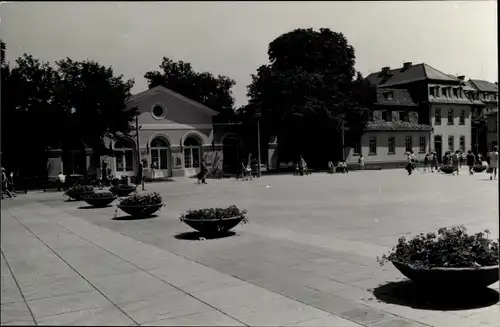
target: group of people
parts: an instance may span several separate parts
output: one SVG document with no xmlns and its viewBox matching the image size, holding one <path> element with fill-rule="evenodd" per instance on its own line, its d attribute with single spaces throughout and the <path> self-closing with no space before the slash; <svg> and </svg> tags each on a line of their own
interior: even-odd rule
<svg viewBox="0 0 500 327">
<path fill-rule="evenodd" d="M 335 164 L 331 161 L 328 162 L 328 172 L 331 174 L 338 173 L 336 172 L 343 173 L 348 173 L 348 169 L 347 164 L 345 160 L 342 160 Z"/>
<path fill-rule="evenodd" d="M 7 175 L 5 167 L 1 167 L 1 184 L 2 182 L 1 198 L 3 199 L 4 194 L 8 196 L 10 198 L 16 197 L 14 185 L 13 172 L 10 172 L 9 177 Z"/>
<path fill-rule="evenodd" d="M 497 175 L 498 161 L 498 147 L 494 146 L 492 151 L 488 153 L 485 161 L 480 153 L 475 154 L 469 150 L 466 156 L 461 150 L 446 152 L 442 159 L 442 166 L 452 169 L 452 175 L 458 175 L 463 162 L 467 164 L 469 170 L 469 174 L 473 176 L 475 167 L 484 167 L 490 175 L 490 180 L 496 179 Z M 431 171 L 429 172 L 439 171 L 438 164 L 438 158 L 437 153 L 433 152 L 425 155 L 423 165 L 423 171 Z M 408 172 L 410 176 L 414 169 L 418 170 L 419 162 L 418 158 L 413 151 L 410 151 L 405 154 L 407 157 L 407 164 L 405 168 Z"/>
</svg>

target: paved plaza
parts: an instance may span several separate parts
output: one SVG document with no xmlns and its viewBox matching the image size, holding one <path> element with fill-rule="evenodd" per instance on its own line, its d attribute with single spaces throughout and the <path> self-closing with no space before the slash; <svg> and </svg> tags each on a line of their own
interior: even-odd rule
<svg viewBox="0 0 500 327">
<path fill-rule="evenodd" d="M 1 325 L 84 325 L 233 326 L 330 326 L 411 327 L 424 326 L 485 327 L 500 326 L 497 282 L 475 299 L 439 306 L 419 299 L 415 290 L 391 264 L 380 268 L 375 259 L 390 249 L 403 234 L 436 231 L 439 227 L 462 224 L 472 233 L 490 228 L 493 237 L 498 238 L 498 182 L 489 180 L 486 174 L 452 176 L 418 172 L 411 176 L 400 170 L 352 172 L 347 175 L 330 175 L 319 173 L 308 176 L 275 175 L 249 181 L 208 180 L 208 185 L 199 185 L 192 179 L 179 179 L 174 182 L 147 184 L 147 190 L 160 192 L 166 205 L 155 218 L 130 220 L 114 206 L 101 209 L 89 209 L 84 202 L 68 202 L 63 193 L 37 191 L 2 201 L 1 222 Z M 249 224 L 236 226 L 234 235 L 217 239 L 201 239 L 186 225 L 179 221 L 180 214 L 189 209 L 228 206 L 232 204 L 248 211 Z"/>
</svg>

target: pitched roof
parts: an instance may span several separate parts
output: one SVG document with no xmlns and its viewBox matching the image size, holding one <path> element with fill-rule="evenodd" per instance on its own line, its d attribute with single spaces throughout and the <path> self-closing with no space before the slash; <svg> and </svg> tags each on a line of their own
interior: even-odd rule
<svg viewBox="0 0 500 327">
<path fill-rule="evenodd" d="M 476 87 L 469 81 L 464 81 L 465 86 L 463 88 L 464 91 L 477 91 Z"/>
<path fill-rule="evenodd" d="M 377 89 L 377 105 L 390 106 L 418 106 L 412 98 L 408 90 L 404 89 L 396 89 L 385 88 L 381 89 Z"/>
<path fill-rule="evenodd" d="M 174 97 L 178 98 L 180 100 L 191 104 L 214 115 L 216 115 L 218 112 L 198 102 L 192 100 L 182 95 L 163 86 L 160 85 L 144 91 L 143 91 L 129 97 L 126 101 L 127 104 L 138 100 L 143 97 L 156 92 L 162 92 Z"/>
<path fill-rule="evenodd" d="M 459 82 L 458 78 L 450 76 L 424 63 L 423 63 L 404 68 L 393 69 L 386 72 L 389 74 L 383 74 L 382 71 L 370 74 L 367 78 L 369 82 L 380 87 L 388 87 L 426 80 L 454 82 Z"/>
<path fill-rule="evenodd" d="M 498 92 L 498 85 L 484 80 L 470 80 L 471 83 L 477 90 L 485 92 Z"/>
</svg>

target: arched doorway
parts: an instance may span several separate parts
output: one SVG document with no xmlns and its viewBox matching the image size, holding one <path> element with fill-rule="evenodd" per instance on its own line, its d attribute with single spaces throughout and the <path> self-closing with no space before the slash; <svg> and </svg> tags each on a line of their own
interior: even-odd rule
<svg viewBox="0 0 500 327">
<path fill-rule="evenodd" d="M 185 169 L 188 169 L 187 174 L 196 174 L 199 172 L 201 156 L 201 144 L 198 139 L 190 136 L 185 139 L 183 143 L 184 161 L 184 165 Z"/>
<path fill-rule="evenodd" d="M 134 172 L 135 163 L 134 154 L 135 149 L 134 148 L 134 144 L 132 141 L 125 139 L 121 139 L 116 141 L 114 147 L 115 151 L 116 177 L 123 175 L 133 176 Z"/>
<path fill-rule="evenodd" d="M 171 176 L 170 171 L 171 162 L 170 157 L 170 152 L 169 148 L 170 144 L 162 137 L 155 137 L 151 142 L 151 159 L 150 161 L 153 166 L 154 163 L 154 169 L 152 169 L 152 178 L 160 178 L 167 177 Z"/>
<path fill-rule="evenodd" d="M 237 175 L 239 171 L 240 160 L 239 147 L 239 140 L 237 136 L 232 135 L 224 137 L 222 142 L 223 148 L 222 146 L 223 154 L 223 169 L 224 173 L 233 174 Z"/>
<path fill-rule="evenodd" d="M 63 171 L 65 175 L 86 175 L 87 163 L 86 156 L 86 146 L 82 141 L 75 139 L 71 138 L 63 141 L 61 146 L 63 150 L 62 158 L 63 164 Z"/>
</svg>

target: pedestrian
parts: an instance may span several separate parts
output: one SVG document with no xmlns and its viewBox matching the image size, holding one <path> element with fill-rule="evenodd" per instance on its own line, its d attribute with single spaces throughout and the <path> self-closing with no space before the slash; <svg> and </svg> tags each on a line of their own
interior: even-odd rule
<svg viewBox="0 0 500 327">
<path fill-rule="evenodd" d="M 203 184 L 207 184 L 206 179 L 206 177 L 208 170 L 207 168 L 204 160 L 201 161 L 200 170 L 200 178 L 199 178 Z"/>
<path fill-rule="evenodd" d="M 428 170 L 430 170 L 429 167 L 430 161 L 429 154 L 426 154 L 424 160 L 424 172 Z"/>
<path fill-rule="evenodd" d="M 304 175 L 305 161 L 301 155 L 299 161 L 298 165 L 299 167 L 299 172 L 300 176 L 303 176 Z"/>
<path fill-rule="evenodd" d="M 146 190 L 145 189 L 144 182 L 144 175 L 143 177 L 144 169 L 144 160 L 141 160 L 139 163 L 136 179 L 136 185 L 141 185 L 142 187 L 142 191 Z"/>
<path fill-rule="evenodd" d="M 330 160 L 329 159 L 327 166 L 328 164 L 328 174 L 333 174 L 333 162 Z"/>
<path fill-rule="evenodd" d="M 430 161 L 431 167 L 431 171 L 433 174 L 434 170 L 435 169 L 437 173 L 438 171 L 438 166 L 437 153 L 433 152 L 431 155 L 431 163 Z"/>
<path fill-rule="evenodd" d="M 456 152 L 451 155 L 451 161 L 453 169 L 453 173 L 452 174 L 454 175 L 455 170 L 458 177 L 459 173 L 460 167 L 459 168 L 460 156 L 458 149 Z"/>
<path fill-rule="evenodd" d="M 472 175 L 473 175 L 474 171 L 475 161 L 475 157 L 471 150 L 469 150 L 466 157 L 466 162 L 469 169 L 469 174 Z"/>
<path fill-rule="evenodd" d="M 362 154 L 360 154 L 360 156 L 358 160 L 359 169 L 362 173 L 364 170 L 364 158 Z"/>
<path fill-rule="evenodd" d="M 412 170 L 415 169 L 418 171 L 418 159 L 414 153 L 415 152 L 411 151 L 409 156 L 411 160 L 412 166 Z"/>
<path fill-rule="evenodd" d="M 489 165 L 490 173 L 490 180 L 495 179 L 495 181 L 497 177 L 498 159 L 498 147 L 494 145 L 493 150 L 490 154 L 490 161 Z"/>
<path fill-rule="evenodd" d="M 407 152 L 405 154 L 407 157 L 407 163 L 405 167 L 406 171 L 407 169 L 408 175 L 410 175 L 412 174 L 413 167 L 412 160 L 410 156 L 410 154 L 411 153 Z"/>
<path fill-rule="evenodd" d="M 8 195 L 10 197 L 8 198 L 13 198 L 15 196 L 9 189 L 9 181 L 5 172 L 6 171 L 5 168 L 1 167 L 1 176 L 2 190 L 1 188 L 2 194 L 2 199 L 4 193 Z"/>
</svg>

